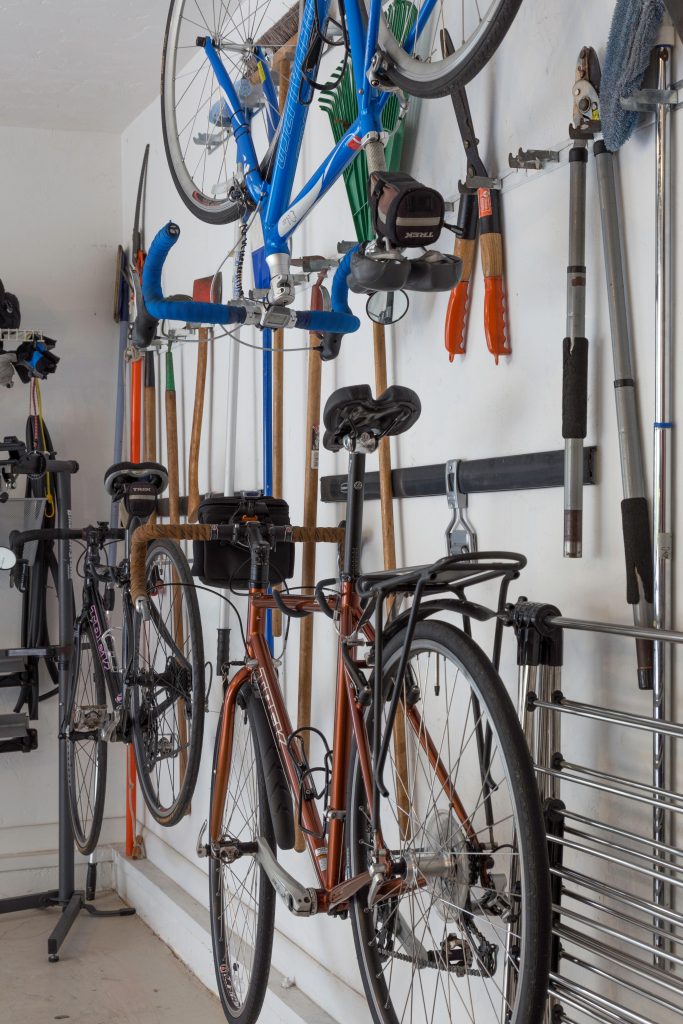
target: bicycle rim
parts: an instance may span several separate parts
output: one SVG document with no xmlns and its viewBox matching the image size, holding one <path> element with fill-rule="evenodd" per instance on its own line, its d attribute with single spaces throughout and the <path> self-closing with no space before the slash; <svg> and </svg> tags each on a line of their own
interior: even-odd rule
<svg viewBox="0 0 683 1024">
<path fill-rule="evenodd" d="M 68 722 L 70 733 L 75 727 L 83 738 L 75 740 L 70 737 L 67 742 L 67 785 L 71 820 L 76 844 L 81 854 L 88 855 L 96 848 L 102 824 L 106 786 L 107 744 L 99 738 L 99 727 L 89 728 L 84 720 L 90 714 L 97 720 L 106 712 L 106 690 L 103 675 L 89 630 L 83 629 L 79 633 L 74 661 L 72 680 L 73 689 L 68 712 Z"/>
<path fill-rule="evenodd" d="M 227 1018 L 245 1024 L 253 1024 L 259 1017 L 268 981 L 274 928 L 275 893 L 267 877 L 252 856 L 242 856 L 230 864 L 211 858 L 209 873 L 212 941 L 217 982 L 222 1005 Z M 252 696 L 251 683 L 246 683 L 238 694 L 234 720 L 232 751 L 228 789 L 222 810 L 219 842 L 253 842 L 261 835 L 275 849 L 274 837 L 269 813 L 262 765 L 258 755 L 257 736 L 249 706 Z M 221 713 L 215 746 L 211 798 L 211 816 L 215 798 L 215 779 L 222 722 Z"/>
<path fill-rule="evenodd" d="M 187 810 L 194 790 L 201 754 L 204 717 L 204 656 L 200 618 L 194 583 L 186 560 L 179 546 L 173 542 L 163 541 L 152 544 L 148 550 L 146 570 L 151 617 L 144 621 L 136 615 L 133 703 L 133 732 L 137 769 L 144 798 L 151 813 L 160 824 L 171 825 L 178 821 Z"/>
<path fill-rule="evenodd" d="M 464 85 L 478 74 L 493 55 L 507 32 L 523 0 L 437 0 L 428 22 L 417 42 L 414 53 L 408 53 L 392 34 L 384 17 L 380 26 L 380 45 L 390 59 L 389 76 L 392 82 L 414 96 L 434 98 L 445 95 L 457 84 Z M 448 31 L 455 51 L 448 57 L 442 57 L 440 34 L 443 29 Z M 424 0 L 416 0 L 415 4 L 418 13 Z"/>
<path fill-rule="evenodd" d="M 544 1013 L 550 943 L 549 877 L 542 816 L 531 762 L 511 703 L 490 664 L 472 642 L 444 623 L 418 624 L 410 654 L 406 704 L 401 704 L 385 774 L 390 796 L 381 802 L 384 839 L 394 858 L 405 863 L 407 890 L 368 909 L 367 892 L 356 897 L 351 912 L 357 955 L 370 1008 L 376 1024 L 442 1024 L 459 1020 L 488 1024 L 540 1024 Z M 372 837 L 357 762 L 352 776 L 349 856 L 352 874 L 367 869 Z M 463 819 L 424 750 L 427 729 L 465 812 Z M 389 688 L 401 653 L 403 633 L 387 646 L 386 675 Z M 406 746 L 406 766 L 396 765 L 395 750 L 403 735 Z M 414 711 L 422 723 L 415 727 Z"/>
<path fill-rule="evenodd" d="M 175 185 L 186 205 L 200 219 L 213 223 L 226 223 L 237 219 L 244 210 L 244 202 L 238 201 L 244 185 L 244 168 L 240 165 L 223 93 L 204 51 L 197 45 L 196 38 L 210 36 L 219 50 L 222 61 L 231 78 L 246 114 L 257 151 L 267 148 L 267 118 L 277 114 L 265 96 L 258 61 L 247 49 L 250 40 L 263 46 L 267 55 L 272 52 L 271 40 L 281 44 L 295 34 L 298 8 L 294 10 L 289 0 L 173 0 L 169 11 L 163 53 L 161 102 L 163 135 L 169 165 Z M 291 11 L 289 19 L 280 20 Z"/>
</svg>

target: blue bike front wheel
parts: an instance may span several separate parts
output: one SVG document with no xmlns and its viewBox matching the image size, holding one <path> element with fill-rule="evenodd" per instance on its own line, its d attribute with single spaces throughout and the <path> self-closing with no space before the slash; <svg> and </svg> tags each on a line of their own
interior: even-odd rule
<svg viewBox="0 0 683 1024">
<path fill-rule="evenodd" d="M 232 81 L 249 124 L 256 152 L 267 152 L 277 115 L 276 74 L 264 74 L 263 61 L 270 62 L 272 55 L 295 35 L 298 27 L 298 3 L 294 9 L 288 0 L 171 0 L 163 48 L 161 83 L 161 106 L 163 137 L 170 172 L 177 190 L 186 206 L 200 219 L 209 223 L 222 224 L 238 220 L 251 204 L 244 185 L 244 167 L 240 164 L 225 98 L 201 43 L 207 37 L 211 39 Z M 255 53 L 255 46 L 260 48 L 261 59 Z"/>
</svg>

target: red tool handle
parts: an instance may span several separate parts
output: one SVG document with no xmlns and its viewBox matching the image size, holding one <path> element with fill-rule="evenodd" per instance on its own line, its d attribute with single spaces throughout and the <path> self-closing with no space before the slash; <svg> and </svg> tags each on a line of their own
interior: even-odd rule
<svg viewBox="0 0 683 1024">
<path fill-rule="evenodd" d="M 507 334 L 505 295 L 503 277 L 503 250 L 499 209 L 500 196 L 496 191 L 486 188 L 478 189 L 479 225 L 482 267 L 485 278 L 484 322 L 487 345 L 497 364 L 500 356 L 512 354 Z"/>
<path fill-rule="evenodd" d="M 477 196 L 473 193 L 463 193 L 460 198 L 454 250 L 454 255 L 462 260 L 462 274 L 459 282 L 451 292 L 445 322 L 445 346 L 449 354 L 449 359 L 452 363 L 455 356 L 465 354 L 467 328 L 469 309 L 469 287 L 476 245 L 477 221 Z"/>
</svg>

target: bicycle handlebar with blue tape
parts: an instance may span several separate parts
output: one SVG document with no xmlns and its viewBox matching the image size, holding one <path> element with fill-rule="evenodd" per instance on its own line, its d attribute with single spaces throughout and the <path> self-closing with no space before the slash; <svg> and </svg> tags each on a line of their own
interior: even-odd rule
<svg viewBox="0 0 683 1024">
<path fill-rule="evenodd" d="M 181 235 L 177 224 L 170 222 L 157 233 L 150 246 L 143 271 L 142 282 L 143 310 L 139 311 L 137 329 L 142 344 L 147 343 L 153 338 L 158 321 L 163 319 L 176 320 L 192 323 L 225 325 L 246 323 L 250 312 L 237 302 L 231 305 L 164 298 L 161 277 L 166 257 Z M 346 282 L 349 270 L 351 253 L 343 259 L 335 274 L 332 289 L 332 311 L 293 311 L 294 321 L 289 326 L 321 334 L 321 359 L 335 359 L 343 335 L 357 331 L 361 323 L 348 307 L 348 286 Z"/>
</svg>

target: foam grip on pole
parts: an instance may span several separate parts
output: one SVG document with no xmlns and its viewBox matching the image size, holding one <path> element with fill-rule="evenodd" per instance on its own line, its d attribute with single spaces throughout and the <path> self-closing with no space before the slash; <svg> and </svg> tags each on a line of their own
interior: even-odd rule
<svg viewBox="0 0 683 1024">
<path fill-rule="evenodd" d="M 565 338 L 563 342 L 563 383 L 562 406 L 562 434 L 565 439 L 585 439 L 587 431 L 587 386 L 588 338 Z"/>
<path fill-rule="evenodd" d="M 623 499 L 621 504 L 622 522 L 626 568 L 627 600 L 629 604 L 638 604 L 642 595 L 649 604 L 653 602 L 653 557 L 650 534 L 649 513 L 647 499 L 642 497 Z"/>
<path fill-rule="evenodd" d="M 485 333 L 488 349 L 494 356 L 496 366 L 501 355 L 510 355 L 511 351 L 507 337 L 505 311 L 505 300 L 503 278 L 490 276 L 485 278 L 484 319 Z"/>
<path fill-rule="evenodd" d="M 228 670 L 230 658 L 230 629 L 226 627 L 217 629 L 217 645 L 216 666 L 217 674 L 222 675 L 224 671 Z"/>
</svg>

